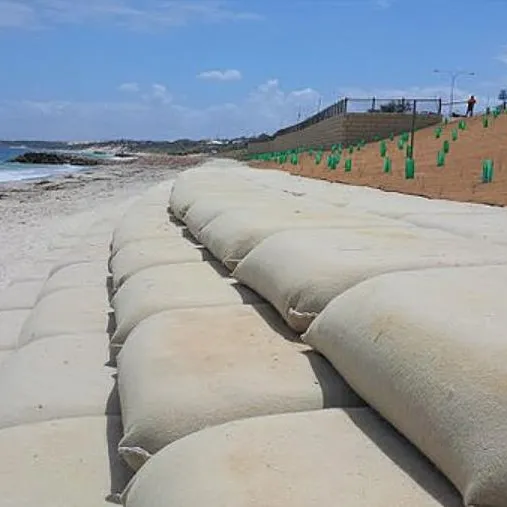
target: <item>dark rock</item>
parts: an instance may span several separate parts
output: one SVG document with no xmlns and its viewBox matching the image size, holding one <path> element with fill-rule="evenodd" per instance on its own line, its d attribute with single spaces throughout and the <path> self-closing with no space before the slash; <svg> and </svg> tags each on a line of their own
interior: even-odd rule
<svg viewBox="0 0 507 507">
<path fill-rule="evenodd" d="M 101 162 L 97 160 L 71 154 L 44 152 L 28 152 L 11 160 L 11 162 L 19 163 L 51 165 L 61 165 L 68 164 L 78 166 L 95 166 L 100 165 Z"/>
</svg>

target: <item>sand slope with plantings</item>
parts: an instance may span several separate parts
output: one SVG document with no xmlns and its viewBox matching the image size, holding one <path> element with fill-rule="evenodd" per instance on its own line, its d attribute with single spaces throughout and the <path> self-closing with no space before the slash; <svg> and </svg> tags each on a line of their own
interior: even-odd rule
<svg viewBox="0 0 507 507">
<path fill-rule="evenodd" d="M 504 141 L 507 137 L 507 115 L 496 111 L 487 116 L 456 120 L 440 126 L 423 129 L 415 133 L 413 159 L 414 167 L 406 160 L 410 144 L 410 138 L 407 134 L 367 144 L 358 143 L 355 147 L 334 146 L 332 150 L 326 151 L 316 148 L 277 154 L 267 154 L 251 161 L 254 166 L 274 168 L 303 176 L 356 185 L 368 186 L 385 190 L 436 198 L 505 206 L 507 202 L 507 146 Z M 413 179 L 410 173 L 413 168 Z"/>
</svg>

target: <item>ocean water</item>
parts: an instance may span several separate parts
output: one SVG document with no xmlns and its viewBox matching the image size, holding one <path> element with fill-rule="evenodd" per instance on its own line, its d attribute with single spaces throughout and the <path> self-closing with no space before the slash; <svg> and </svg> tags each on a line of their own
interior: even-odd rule
<svg viewBox="0 0 507 507">
<path fill-rule="evenodd" d="M 86 168 L 69 165 L 45 165 L 8 163 L 8 161 L 19 155 L 25 153 L 29 149 L 19 148 L 6 148 L 0 147 L 0 183 L 51 177 L 55 175 L 76 172 Z"/>
</svg>

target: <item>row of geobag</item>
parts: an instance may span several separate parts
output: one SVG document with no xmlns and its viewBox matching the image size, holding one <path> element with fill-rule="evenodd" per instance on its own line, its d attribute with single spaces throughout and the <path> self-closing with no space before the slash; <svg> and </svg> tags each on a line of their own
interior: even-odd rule
<svg viewBox="0 0 507 507">
<path fill-rule="evenodd" d="M 222 171 L 191 170 L 178 177 L 170 198 L 171 211 L 187 226 L 167 221 L 157 225 L 156 209 L 142 208 L 116 231 L 113 244 L 112 272 L 117 291 L 113 300 L 118 326 L 112 344 L 118 351 L 119 380 L 125 435 L 119 449 L 135 469 L 170 443 L 142 469 L 123 497 L 128 506 L 236 504 L 252 494 L 258 505 L 313 505 L 371 501 L 371 505 L 459 505 L 452 490 L 403 440 L 365 408 L 251 419 L 200 432 L 205 427 L 249 417 L 362 404 L 340 376 L 438 466 L 460 491 L 468 505 L 506 506 L 505 440 L 504 347 L 501 333 L 507 278 L 504 249 L 374 216 L 356 213 L 287 195 Z M 271 302 L 294 331 L 305 331 L 318 314 L 304 339 L 336 367 L 298 341 L 259 296 Z M 325 463 L 332 473 L 313 467 L 295 467 L 306 453 L 314 463 Z M 235 268 L 232 279 L 225 268 Z M 234 279 L 255 290 L 251 292 Z"/>
<path fill-rule="evenodd" d="M 5 354 L 0 366 L 0 491 L 2 506 L 25 507 L 36 505 L 40 507 L 73 506 L 77 507 L 108 506 L 111 498 L 125 487 L 132 473 L 115 452 L 122 430 L 114 370 L 109 364 L 109 335 L 110 320 L 108 259 L 112 230 L 123 211 L 123 204 L 99 213 L 88 213 L 51 240 L 50 247 L 33 268 L 33 280 L 16 282 L 0 296 L 0 342 Z"/>
</svg>

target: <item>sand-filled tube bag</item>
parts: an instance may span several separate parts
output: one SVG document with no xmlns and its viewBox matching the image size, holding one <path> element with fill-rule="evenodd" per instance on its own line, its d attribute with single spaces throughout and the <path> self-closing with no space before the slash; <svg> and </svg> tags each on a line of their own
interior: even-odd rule
<svg viewBox="0 0 507 507">
<path fill-rule="evenodd" d="M 221 507 L 228 506 L 279 507 L 462 507 L 459 495 L 425 458 L 402 437 L 367 407 L 346 410 L 334 409 L 252 418 L 229 423 L 197 432 L 168 446 L 152 458 L 136 475 L 123 494 L 122 501 L 126 507 Z"/>
<path fill-rule="evenodd" d="M 113 256 L 122 248 L 129 243 L 145 239 L 165 237 L 180 237 L 184 236 L 186 229 L 182 223 L 176 223 L 172 221 L 167 209 L 162 206 L 142 206 L 131 208 L 122 218 L 114 230 L 111 245 L 111 252 Z"/>
<path fill-rule="evenodd" d="M 391 222 L 390 220 L 357 213 L 347 213 L 330 206 L 320 205 L 316 203 L 294 208 L 288 208 L 282 204 L 263 210 L 249 210 L 225 212 L 216 218 L 205 227 L 198 236 L 198 240 L 215 255 L 215 257 L 229 269 L 234 269 L 243 258 L 254 248 L 264 240 L 275 233 L 287 230 L 300 230 L 320 228 L 348 228 L 353 229 L 363 226 L 373 226 Z"/>
<path fill-rule="evenodd" d="M 413 269 L 426 269 L 430 267 L 493 264 L 505 264 L 507 260 L 505 248 L 474 242 L 439 231 L 407 227 L 396 228 L 369 228 L 287 231 L 269 237 L 252 250 L 232 273 L 234 277 L 273 304 L 292 328 L 299 332 L 304 332 L 312 321 L 332 299 L 360 282 L 383 273 Z"/>
<path fill-rule="evenodd" d="M 241 305 L 173 310 L 156 314 L 140 323 L 129 336 L 118 357 L 119 386 L 125 435 L 119 446 L 121 454 L 134 469 L 140 468 L 148 458 L 170 443 L 203 428 L 242 418 L 271 414 L 322 409 L 328 407 L 350 407 L 364 404 L 346 384 L 326 359 L 299 340 L 269 304 L 255 306 Z"/>
<path fill-rule="evenodd" d="M 191 263 L 175 264 L 156 266 L 142 270 L 128 279 L 115 294 L 112 300 L 117 326 L 111 344 L 113 350 L 121 347 L 134 327 L 147 317 L 165 310 L 198 307 L 257 303 L 260 299 L 256 294 L 225 275 L 223 266 L 216 262 L 197 262 Z"/>
<path fill-rule="evenodd" d="M 241 192 L 202 197 L 190 207 L 184 218 L 184 221 L 190 233 L 196 238 L 203 228 L 220 215 L 225 212 L 247 210 L 257 210 L 261 211 L 274 206 L 279 207 L 282 205 L 288 207 L 297 208 L 303 200 L 280 191 L 269 191 L 267 190 L 260 193 L 254 192 Z"/>
<path fill-rule="evenodd" d="M 201 262 L 207 260 L 212 260 L 211 254 L 206 250 L 202 248 L 198 248 L 196 244 L 183 237 L 162 236 L 158 238 L 151 238 L 128 243 L 115 254 L 110 261 L 110 265 L 113 279 L 113 286 L 116 291 L 127 279 L 141 270 L 159 265 L 195 262 Z"/>
<path fill-rule="evenodd" d="M 176 218 L 182 220 L 191 206 L 200 199 L 207 196 L 215 196 L 246 192 L 259 193 L 263 191 L 262 187 L 241 177 L 230 175 L 224 172 L 215 172 L 209 173 L 197 172 L 191 175 L 184 173 L 177 178 L 172 189 L 169 201 L 169 206 L 172 213 Z"/>
<path fill-rule="evenodd" d="M 304 337 L 306 342 L 329 359 L 356 391 L 426 455 L 454 484 L 462 494 L 466 506 L 507 507 L 507 338 L 507 266 L 439 269 L 383 275 L 358 285 L 333 301 L 312 325 Z"/>
</svg>

